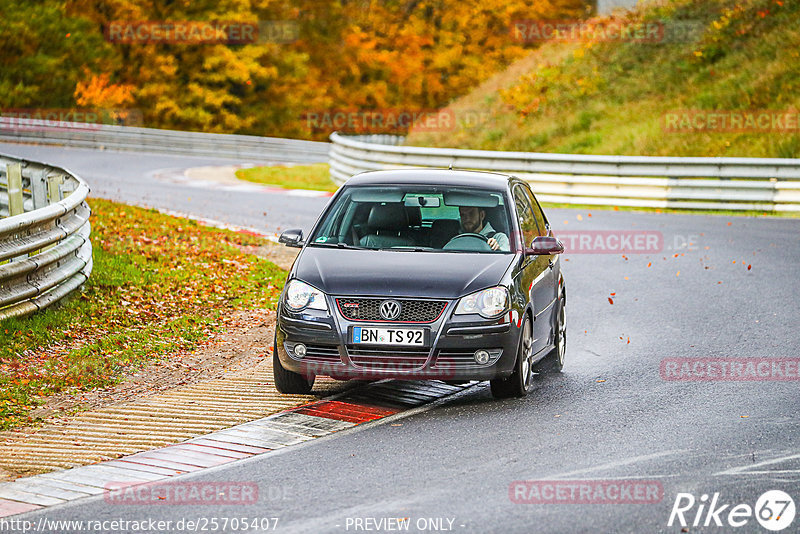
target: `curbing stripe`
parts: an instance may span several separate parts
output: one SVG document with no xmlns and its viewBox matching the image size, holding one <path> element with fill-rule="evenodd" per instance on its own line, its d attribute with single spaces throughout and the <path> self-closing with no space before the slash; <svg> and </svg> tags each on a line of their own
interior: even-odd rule
<svg viewBox="0 0 800 534">
<path fill-rule="evenodd" d="M 291 434 L 279 429 L 261 425 L 244 424 L 212 435 L 236 436 L 248 438 L 252 437 L 258 439 L 274 443 L 280 446 L 284 446 L 296 444 L 313 438 Z"/>
<path fill-rule="evenodd" d="M 148 466 L 162 467 L 178 471 L 178 474 L 184 474 L 190 472 L 196 471 L 203 468 L 197 466 L 191 465 L 165 460 L 149 457 L 151 458 L 135 458 L 131 456 L 127 456 L 117 460 L 121 462 L 131 463 Z"/>
<path fill-rule="evenodd" d="M 354 426 L 353 423 L 332 420 L 309 416 L 308 416 L 295 411 L 291 412 L 285 412 L 272 417 L 268 419 L 271 424 L 292 424 L 319 430 L 326 432 L 333 432 L 346 429 Z"/>
<path fill-rule="evenodd" d="M 271 427 L 302 436 L 306 436 L 310 438 L 314 438 L 324 436 L 336 430 L 324 430 L 307 426 L 284 422 L 273 422 Z"/>
<path fill-rule="evenodd" d="M 191 451 L 211 454 L 224 457 L 228 457 L 236 459 L 241 459 L 253 456 L 253 454 L 234 451 L 217 447 L 187 443 L 180 445 L 182 449 Z"/>
<path fill-rule="evenodd" d="M 28 479 L 34 479 L 39 477 L 80 484 L 91 486 L 104 490 L 108 480 L 101 479 L 96 476 L 85 471 L 83 467 L 78 467 L 71 469 L 41 474 L 34 477 L 28 477 Z"/>
<path fill-rule="evenodd" d="M 292 428 L 286 425 L 280 425 L 280 427 L 271 421 L 258 420 L 247 423 L 247 427 L 260 428 L 264 428 L 275 431 L 279 431 L 299 439 L 307 440 L 316 437 L 310 435 L 306 432 L 302 432 L 296 428 Z"/>
<path fill-rule="evenodd" d="M 184 455 L 191 458 L 206 459 L 216 460 L 223 459 L 237 459 L 252 456 L 248 454 L 237 456 L 233 454 L 220 454 L 214 451 L 210 448 L 196 450 L 191 447 L 183 443 L 170 446 L 167 450 L 172 454 Z"/>
<path fill-rule="evenodd" d="M 263 418 L 186 440 L 180 443 L 95 464 L 23 478 L 13 482 L 0 485 L 0 518 L 19 514 L 93 495 L 104 494 L 116 485 L 136 485 L 157 483 L 187 473 L 246 459 L 324 436 L 362 424 L 398 414 L 464 390 L 472 385 L 453 386 L 416 381 L 403 383 L 384 381 L 365 385 L 352 392 L 339 394 L 327 400 L 317 401 Z"/>
<path fill-rule="evenodd" d="M 264 448 L 272 450 L 283 447 L 282 445 L 277 443 L 257 439 L 253 437 L 244 437 L 237 435 L 218 433 L 213 433 L 213 439 L 234 444 Z"/>
<path fill-rule="evenodd" d="M 174 454 L 170 452 L 166 452 L 165 449 L 159 449 L 142 454 L 141 458 L 148 459 L 165 460 L 190 465 L 201 468 L 211 467 L 216 465 L 220 465 L 232 461 L 232 459 L 209 455 L 204 458 L 192 456 L 185 454 Z"/>
<path fill-rule="evenodd" d="M 10 487 L 0 489 L 0 498 L 18 501 L 20 502 L 42 506 L 50 506 L 66 502 L 66 500 L 58 498 L 46 496 L 39 494 L 29 493 L 15 489 Z"/>
<path fill-rule="evenodd" d="M 351 399 L 357 402 L 360 401 L 366 402 L 368 401 L 374 404 L 376 400 L 382 402 L 389 404 L 390 403 L 396 406 L 400 406 L 402 410 L 409 409 L 424 404 L 416 399 L 412 400 L 402 398 L 402 399 L 390 392 L 374 391 L 368 396 L 358 396 Z"/>
<path fill-rule="evenodd" d="M 19 482 L 21 483 L 12 484 L 11 488 L 22 492 L 61 499 L 66 501 L 89 496 L 90 494 L 57 488 L 43 484 L 31 482 Z"/>
<path fill-rule="evenodd" d="M 140 480 L 146 482 L 150 482 L 163 479 L 163 475 L 154 474 L 143 471 L 138 471 L 131 469 L 114 466 L 110 466 L 104 463 L 86 466 L 85 467 L 86 472 L 92 473 L 96 473 L 100 476 L 108 476 L 114 478 L 126 477 L 136 481 Z"/>
<path fill-rule="evenodd" d="M 43 506 L 33 505 L 17 501 L 13 501 L 0 498 L 0 517 L 5 517 L 41 509 Z"/>
<path fill-rule="evenodd" d="M 164 476 L 174 476 L 182 473 L 183 472 L 175 469 L 153 466 L 142 464 L 113 460 L 102 464 L 104 465 L 122 468 L 136 471 L 140 471 L 152 473 Z"/>
<path fill-rule="evenodd" d="M 377 415 L 383 417 L 391 415 L 401 410 L 395 409 L 391 409 L 363 404 L 359 404 L 347 403 L 339 401 L 322 401 L 313 405 L 314 409 L 321 411 L 330 411 L 334 413 L 357 414 Z"/>
<path fill-rule="evenodd" d="M 77 484 L 55 479 L 49 479 L 42 477 L 31 477 L 15 481 L 15 483 L 32 483 L 39 484 L 53 488 L 64 489 L 89 495 L 97 495 L 103 493 L 103 489 L 87 485 Z"/>
<path fill-rule="evenodd" d="M 221 441 L 217 441 L 206 437 L 204 438 L 198 438 L 185 443 L 191 443 L 213 447 L 239 452 L 251 453 L 252 455 L 268 452 L 272 449 L 242 445 L 231 443 L 226 443 Z"/>
<path fill-rule="evenodd" d="M 350 416 L 342 414 L 337 414 L 328 412 L 324 412 L 311 409 L 301 411 L 302 414 L 313 416 L 332 419 L 359 424 L 371 421 L 371 420 L 380 419 L 380 416 L 359 417 L 355 416 Z"/>
</svg>

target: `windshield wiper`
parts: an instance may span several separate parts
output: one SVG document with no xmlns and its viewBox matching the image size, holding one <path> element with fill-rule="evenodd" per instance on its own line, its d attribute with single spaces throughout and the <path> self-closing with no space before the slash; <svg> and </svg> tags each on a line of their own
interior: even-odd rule
<svg viewBox="0 0 800 534">
<path fill-rule="evenodd" d="M 309 245 L 316 246 L 344 249 L 351 249 L 364 250 L 366 247 L 360 247 L 346 244 L 341 242 L 339 243 L 334 243 L 314 242 Z"/>
<path fill-rule="evenodd" d="M 397 247 L 384 247 L 377 250 L 401 251 L 407 251 L 424 252 L 436 250 L 431 247 L 411 246 L 399 246 Z"/>
</svg>

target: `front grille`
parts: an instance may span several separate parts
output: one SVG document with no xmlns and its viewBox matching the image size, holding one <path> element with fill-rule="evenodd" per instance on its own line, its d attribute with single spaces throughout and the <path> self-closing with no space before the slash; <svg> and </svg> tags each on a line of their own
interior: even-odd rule
<svg viewBox="0 0 800 534">
<path fill-rule="evenodd" d="M 350 321 L 370 321 L 404 323 L 431 323 L 439 318 L 447 305 L 447 301 L 408 299 L 362 298 L 336 298 L 337 305 L 342 316 Z M 401 304 L 401 314 L 395 320 L 387 321 L 380 316 L 379 306 L 386 300 L 395 300 Z"/>
<path fill-rule="evenodd" d="M 358 348 L 358 349 L 348 346 L 347 349 L 350 359 L 355 366 L 371 370 L 394 371 L 400 371 L 416 369 L 422 367 L 427 360 L 429 349 L 424 348 L 382 349 L 368 348 L 370 349 Z"/>
</svg>

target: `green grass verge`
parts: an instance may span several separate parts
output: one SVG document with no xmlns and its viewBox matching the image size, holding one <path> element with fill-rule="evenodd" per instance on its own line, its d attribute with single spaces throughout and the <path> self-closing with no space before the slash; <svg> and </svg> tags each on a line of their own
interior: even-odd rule
<svg viewBox="0 0 800 534">
<path fill-rule="evenodd" d="M 275 307 L 286 273 L 270 262 L 243 252 L 240 247 L 264 243 L 261 238 L 204 227 L 193 221 L 167 216 L 157 212 L 93 198 L 92 231 L 94 270 L 82 293 L 71 298 L 63 305 L 26 318 L 0 321 L 0 430 L 34 422 L 29 413 L 49 395 L 64 392 L 76 392 L 112 385 L 147 363 L 180 351 L 190 351 L 222 326 L 225 317 L 240 307 Z"/>
<path fill-rule="evenodd" d="M 326 191 L 336 191 L 338 187 L 331 179 L 329 173 L 329 164 L 322 164 L 287 166 L 270 166 L 241 169 L 236 171 L 237 178 L 250 182 L 290 189 L 302 189 Z"/>
</svg>

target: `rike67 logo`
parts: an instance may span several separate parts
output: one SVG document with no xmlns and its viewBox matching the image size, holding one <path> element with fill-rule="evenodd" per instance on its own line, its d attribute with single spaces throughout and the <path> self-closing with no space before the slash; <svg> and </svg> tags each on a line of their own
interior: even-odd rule
<svg viewBox="0 0 800 534">
<path fill-rule="evenodd" d="M 719 493 L 714 493 L 709 502 L 709 495 L 703 494 L 698 500 L 691 493 L 678 493 L 675 500 L 667 525 L 672 527 L 675 522 L 682 527 L 693 526 L 716 526 L 741 527 L 747 525 L 754 517 L 763 528 L 772 531 L 782 531 L 793 523 L 796 512 L 795 503 L 791 496 L 781 490 L 770 490 L 761 495 L 756 501 L 754 507 L 744 503 L 734 505 L 721 501 Z"/>
</svg>

